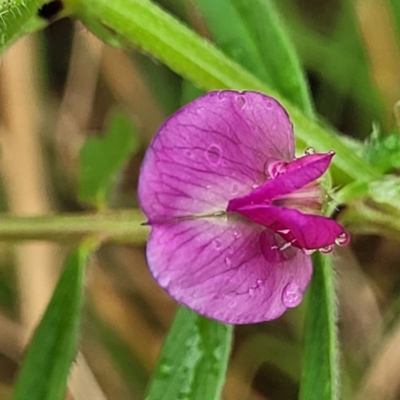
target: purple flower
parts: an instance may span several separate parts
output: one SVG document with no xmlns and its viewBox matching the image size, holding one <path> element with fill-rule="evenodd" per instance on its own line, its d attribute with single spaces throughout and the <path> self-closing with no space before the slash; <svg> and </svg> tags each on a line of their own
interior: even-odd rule
<svg viewBox="0 0 400 400">
<path fill-rule="evenodd" d="M 206 94 L 181 109 L 164 123 L 148 150 L 142 166 L 139 185 L 139 201 L 152 229 L 147 248 L 148 263 L 155 279 L 179 302 L 206 316 L 228 323 L 243 324 L 275 319 L 287 309 L 298 305 L 310 280 L 312 271 L 310 252 L 317 249 L 331 250 L 335 242 L 342 245 L 348 242 L 348 237 L 341 226 L 332 219 L 320 215 L 326 195 L 318 180 L 330 164 L 333 153 L 317 154 L 311 153 L 295 160 L 293 129 L 287 114 L 276 100 L 258 92 L 219 91 Z"/>
</svg>

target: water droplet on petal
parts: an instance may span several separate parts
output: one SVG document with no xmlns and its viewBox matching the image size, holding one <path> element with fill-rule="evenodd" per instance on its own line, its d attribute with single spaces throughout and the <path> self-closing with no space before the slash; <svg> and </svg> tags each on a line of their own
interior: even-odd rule
<svg viewBox="0 0 400 400">
<path fill-rule="evenodd" d="M 259 286 L 264 282 L 260 279 L 258 279 L 256 282 L 257 286 Z"/>
<path fill-rule="evenodd" d="M 228 257 L 226 257 L 225 260 L 225 264 L 228 266 L 232 265 L 232 260 Z"/>
<path fill-rule="evenodd" d="M 220 146 L 216 144 L 211 144 L 208 148 L 205 153 L 206 158 L 209 162 L 210 163 L 214 165 L 219 165 L 221 158 L 222 151 Z"/>
<path fill-rule="evenodd" d="M 287 171 L 286 170 L 287 163 L 283 161 L 278 161 L 273 163 L 268 166 L 268 174 L 273 178 L 274 178 L 283 173 Z"/>
<path fill-rule="evenodd" d="M 350 240 L 350 236 L 345 232 L 343 232 L 335 239 L 335 243 L 340 246 L 344 246 L 348 244 Z"/>
<path fill-rule="evenodd" d="M 329 150 L 328 153 L 332 155 L 336 154 L 334 150 Z"/>
<path fill-rule="evenodd" d="M 301 290 L 298 284 L 294 282 L 292 282 L 285 286 L 283 290 L 282 295 L 282 302 L 286 307 L 290 308 L 295 307 L 302 301 L 303 295 Z"/>
<path fill-rule="evenodd" d="M 241 95 L 240 95 L 235 98 L 236 102 L 240 108 L 243 108 L 245 106 L 246 102 L 245 98 Z"/>
<path fill-rule="evenodd" d="M 288 243 L 285 243 L 278 248 L 280 249 L 278 250 L 283 251 L 291 247 L 292 245 L 292 243 L 290 242 L 286 242 Z"/>
<path fill-rule="evenodd" d="M 271 101 L 267 101 L 266 106 L 267 109 L 272 109 L 273 107 L 273 103 Z"/>
<path fill-rule="evenodd" d="M 255 289 L 253 288 L 249 288 L 248 290 L 248 294 L 251 296 L 253 296 L 255 292 Z"/>
<path fill-rule="evenodd" d="M 226 97 L 226 92 L 224 91 L 219 91 L 217 94 L 218 99 L 222 100 L 223 99 Z"/>
<path fill-rule="evenodd" d="M 239 185 L 235 183 L 232 185 L 231 192 L 232 195 L 236 195 L 238 193 L 239 189 Z"/>
<path fill-rule="evenodd" d="M 241 236 L 242 235 L 240 231 L 235 230 L 234 232 L 233 230 L 233 235 L 235 239 L 239 239 Z"/>
<path fill-rule="evenodd" d="M 320 252 L 324 254 L 328 254 L 332 252 L 334 247 L 333 245 L 329 245 L 324 247 L 318 250 L 320 251 Z"/>
<path fill-rule="evenodd" d="M 308 147 L 305 151 L 305 155 L 311 155 L 315 154 L 315 149 L 312 147 Z"/>
<path fill-rule="evenodd" d="M 290 230 L 288 229 L 281 229 L 283 230 L 278 230 L 275 232 L 286 235 L 290 233 Z"/>
<path fill-rule="evenodd" d="M 187 157 L 191 157 L 192 153 L 190 150 L 186 150 L 185 153 Z"/>
<path fill-rule="evenodd" d="M 215 249 L 220 249 L 222 245 L 221 241 L 217 239 L 216 238 L 213 242 L 213 245 Z"/>
</svg>

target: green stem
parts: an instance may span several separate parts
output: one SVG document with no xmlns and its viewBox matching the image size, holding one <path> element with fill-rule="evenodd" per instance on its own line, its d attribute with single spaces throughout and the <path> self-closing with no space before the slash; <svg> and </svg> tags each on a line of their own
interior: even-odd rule
<svg viewBox="0 0 400 400">
<path fill-rule="evenodd" d="M 299 398 L 301 400 L 337 400 L 339 395 L 339 368 L 336 317 L 336 306 L 333 270 L 332 269 L 332 257 L 316 252 L 313 256 L 313 264 L 314 268 L 313 277 L 309 290 L 308 312 L 306 318 L 306 329 L 304 349 L 304 356 Z"/>
<path fill-rule="evenodd" d="M 345 225 L 351 227 L 352 232 L 360 234 L 371 234 L 383 236 L 393 239 L 400 240 L 400 210 L 394 207 L 389 210 L 388 208 L 382 209 L 376 204 L 359 201 L 343 211 L 340 215 L 340 221 Z"/>
<path fill-rule="evenodd" d="M 356 180 L 369 180 L 379 177 L 379 173 L 344 144 L 338 136 L 331 133 L 315 121 L 305 116 L 299 109 L 227 57 L 209 42 L 199 36 L 149 0 L 78 0 L 78 17 L 91 29 L 96 33 L 96 26 L 103 29 L 101 33 L 104 37 L 104 26 L 109 29 L 110 34 L 133 43 L 160 60 L 176 72 L 206 90 L 224 89 L 253 90 L 261 91 L 278 99 L 287 110 L 295 126 L 298 147 L 313 146 L 320 152 L 334 149 L 337 155 L 334 159 L 334 164 L 341 174 L 341 181 Z"/>
<path fill-rule="evenodd" d="M 86 237 L 94 237 L 101 241 L 121 242 L 141 244 L 146 242 L 148 235 L 148 228 L 140 224 L 146 220 L 139 210 L 110 210 L 110 211 L 94 214 L 85 213 L 79 214 L 50 215 L 44 216 L 24 217 L 8 215 L 0 215 L 0 241 L 41 240 L 60 242 L 78 242 Z"/>
</svg>

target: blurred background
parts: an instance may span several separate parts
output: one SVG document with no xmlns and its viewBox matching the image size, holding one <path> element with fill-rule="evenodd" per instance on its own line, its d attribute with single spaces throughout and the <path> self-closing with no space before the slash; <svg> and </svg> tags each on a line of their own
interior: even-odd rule
<svg viewBox="0 0 400 400">
<path fill-rule="evenodd" d="M 196 94 L 197 90 L 167 68 L 134 48 L 119 50 L 108 47 L 88 32 L 84 25 L 62 18 L 41 32 L 22 39 L 10 49 L 0 61 L 0 210 L 22 216 L 91 211 L 91 207 L 77 199 L 78 153 L 87 138 L 101 136 L 108 118 L 117 110 L 126 113 L 135 127 L 139 147 L 119 175 L 111 197 L 110 208 L 137 208 L 136 190 L 140 163 L 149 142 L 165 118 Z M 278 0 L 277 4 L 303 64 L 318 113 L 350 138 L 368 141 L 374 123 L 380 126 L 383 136 L 396 131 L 395 104 L 400 98 L 400 15 L 395 15 L 387 0 Z M 86 286 L 86 305 L 81 334 L 80 353 L 71 375 L 68 398 L 133 400 L 143 399 L 148 381 L 177 305 L 153 280 L 146 265 L 144 245 L 106 244 L 91 257 Z M 334 250 L 337 283 L 344 399 L 400 399 L 400 326 L 398 322 L 400 307 L 400 247 L 394 237 L 353 234 L 351 246 Z M 0 399 L 9 399 L 25 347 L 48 302 L 72 242 L 1 242 L 0 247 Z M 307 301 L 277 321 L 235 328 L 235 338 L 224 395 L 225 400 L 261 399 L 288 400 L 297 399 L 299 378 L 301 371 L 302 326 Z M 211 41 L 212 37 L 202 16 L 190 0 L 159 0 L 159 4 Z"/>
</svg>

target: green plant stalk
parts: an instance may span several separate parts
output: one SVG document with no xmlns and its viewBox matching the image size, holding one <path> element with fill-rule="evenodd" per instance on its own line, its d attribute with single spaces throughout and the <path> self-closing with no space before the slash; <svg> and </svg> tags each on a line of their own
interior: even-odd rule
<svg viewBox="0 0 400 400">
<path fill-rule="evenodd" d="M 334 400 L 338 399 L 339 385 L 338 386 L 339 372 L 338 347 L 337 338 L 335 292 L 334 285 L 334 278 L 332 266 L 332 257 L 316 252 L 313 256 L 313 268 L 314 266 L 313 278 L 309 289 L 308 310 L 306 318 L 306 331 L 304 349 L 304 355 L 299 400 Z"/>
<path fill-rule="evenodd" d="M 379 177 L 379 172 L 359 157 L 341 141 L 339 137 L 329 132 L 316 122 L 304 115 L 301 111 L 270 88 L 224 55 L 210 43 L 199 36 L 149 0 L 116 0 L 111 2 L 107 0 L 79 0 L 77 4 L 78 16 L 95 34 L 98 29 L 104 36 L 104 27 L 108 27 L 111 38 L 112 33 L 134 44 L 144 51 L 159 59 L 177 73 L 190 80 L 202 89 L 209 90 L 221 89 L 256 90 L 267 94 L 278 99 L 287 110 L 294 124 L 298 148 L 309 146 L 315 147 L 318 152 L 333 150 L 337 153 L 333 161 L 336 168 L 340 170 L 342 183 L 351 180 L 369 180 Z"/>
<path fill-rule="evenodd" d="M 16 383 L 12 400 L 59 400 L 64 399 L 69 372 L 74 359 L 79 339 L 79 332 L 83 302 L 85 268 L 88 256 L 97 246 L 97 242 L 89 240 L 84 243 L 70 255 L 45 313 L 34 334 Z"/>
<path fill-rule="evenodd" d="M 131 243 L 141 244 L 146 242 L 148 236 L 149 228 L 140 224 L 147 220 L 139 210 L 110 210 L 110 211 L 94 214 L 84 213 L 80 214 L 48 215 L 44 216 L 24 217 L 0 214 L 0 241 L 41 240 L 76 243 L 87 237 L 93 237 L 103 242 L 105 241 Z"/>
<path fill-rule="evenodd" d="M 398 240 L 400 241 L 400 210 L 394 207 L 388 208 L 383 208 L 376 204 L 371 204 L 359 201 L 346 208 L 340 215 L 340 221 L 346 225 L 351 226 L 352 232 L 367 235 L 378 235 Z"/>
</svg>

